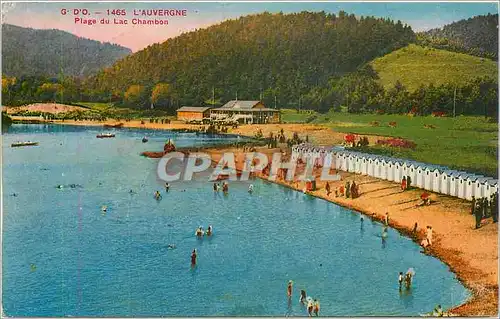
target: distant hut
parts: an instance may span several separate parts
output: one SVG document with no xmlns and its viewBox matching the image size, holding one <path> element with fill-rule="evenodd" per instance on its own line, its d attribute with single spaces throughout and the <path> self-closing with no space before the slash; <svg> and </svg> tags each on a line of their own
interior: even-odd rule
<svg viewBox="0 0 500 319">
<path fill-rule="evenodd" d="M 382 157 L 381 159 L 379 171 L 379 175 L 381 179 L 388 180 L 388 177 L 389 165 L 393 163 L 389 157 Z"/>
<path fill-rule="evenodd" d="M 400 160 L 396 160 L 394 163 L 393 169 L 394 181 L 398 183 L 400 183 L 401 182 L 404 175 L 405 175 L 405 171 L 403 167 L 404 163 L 404 161 Z"/>
<path fill-rule="evenodd" d="M 460 198 L 465 199 L 466 197 L 466 190 L 467 180 L 469 177 L 470 176 L 474 176 L 474 174 L 466 173 L 468 172 L 463 172 L 457 176 L 457 192 L 456 196 Z"/>
<path fill-rule="evenodd" d="M 357 153 L 354 160 L 355 164 L 354 171 L 358 174 L 362 174 L 362 164 L 363 158 L 364 158 L 362 153 Z"/>
<path fill-rule="evenodd" d="M 439 176 L 440 180 L 439 185 L 439 193 L 445 194 L 448 195 L 455 196 L 457 195 L 452 195 L 452 188 L 454 188 L 455 189 L 453 193 L 456 194 L 456 189 L 455 178 L 459 173 L 458 171 L 452 170 L 445 170 L 441 172 Z"/>
<path fill-rule="evenodd" d="M 348 163 L 347 167 L 349 172 L 355 172 L 355 159 L 356 157 L 354 153 L 350 153 L 348 156 Z"/>
<path fill-rule="evenodd" d="M 489 197 L 488 194 L 487 190 L 488 186 L 488 180 L 492 180 L 494 178 L 488 177 L 479 177 L 473 184 L 474 189 L 474 193 L 473 196 L 477 197 L 475 198 Z"/>
<path fill-rule="evenodd" d="M 476 181 L 485 176 L 479 175 L 469 175 L 465 181 L 464 192 L 464 196 L 463 198 L 467 200 L 472 200 L 472 196 L 477 196 L 475 195 L 476 185 Z"/>
<path fill-rule="evenodd" d="M 498 192 L 498 180 L 496 179 L 490 179 L 485 183 L 487 184 L 486 188 L 485 197 L 489 198 L 489 197 Z"/>
<path fill-rule="evenodd" d="M 374 160 L 374 177 L 379 178 L 380 178 L 380 174 L 382 163 L 382 158 L 381 156 L 377 156 Z"/>
<path fill-rule="evenodd" d="M 361 174 L 366 175 L 368 174 L 368 158 L 369 156 L 365 154 L 365 156 L 363 156 L 361 163 Z"/>
<path fill-rule="evenodd" d="M 425 184 L 425 174 L 424 170 L 425 168 L 425 164 L 419 163 L 417 162 L 410 165 L 410 170 L 415 172 L 415 179 L 411 179 L 415 181 L 415 185 L 419 188 L 423 188 Z"/>
<path fill-rule="evenodd" d="M 371 156 L 367 158 L 367 175 L 369 176 L 373 176 L 374 178 L 375 168 L 375 157 L 373 156 Z"/>
</svg>

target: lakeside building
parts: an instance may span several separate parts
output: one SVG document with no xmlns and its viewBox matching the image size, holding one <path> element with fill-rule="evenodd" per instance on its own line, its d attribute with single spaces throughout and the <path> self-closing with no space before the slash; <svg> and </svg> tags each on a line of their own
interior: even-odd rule
<svg viewBox="0 0 500 319">
<path fill-rule="evenodd" d="M 209 120 L 210 118 L 210 107 L 201 107 L 185 106 L 180 107 L 182 108 L 177 109 L 177 119 L 180 120 L 188 122 L 193 121 L 198 121 L 202 122 L 205 120 Z"/>
<path fill-rule="evenodd" d="M 233 100 L 218 108 L 183 106 L 177 110 L 177 119 L 188 122 L 193 121 L 197 121 L 204 122 L 206 121 L 232 123 L 249 124 L 256 124 L 279 123 L 281 119 L 279 110 L 267 108 L 261 101 L 249 101 Z"/>
<path fill-rule="evenodd" d="M 210 117 L 212 121 L 221 121 L 236 122 L 244 124 L 255 124 L 280 123 L 280 112 L 279 110 L 267 108 L 261 101 L 251 101 L 231 100 L 221 107 L 212 109 L 210 111 Z"/>
</svg>

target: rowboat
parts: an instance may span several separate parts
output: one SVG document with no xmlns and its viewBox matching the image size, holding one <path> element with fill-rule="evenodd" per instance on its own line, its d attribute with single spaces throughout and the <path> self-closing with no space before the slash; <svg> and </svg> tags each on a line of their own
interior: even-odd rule
<svg viewBox="0 0 500 319">
<path fill-rule="evenodd" d="M 123 127 L 124 124 L 123 123 L 120 123 L 116 124 L 104 124 L 104 127 L 107 128 L 119 128 Z"/>
<path fill-rule="evenodd" d="M 30 146 L 37 146 L 38 144 L 38 142 L 24 141 L 26 142 L 16 142 L 11 144 L 11 147 L 15 147 Z"/>
<path fill-rule="evenodd" d="M 107 133 L 103 133 L 105 134 L 99 134 L 95 136 L 98 138 L 114 138 L 115 136 L 115 134 Z"/>
</svg>

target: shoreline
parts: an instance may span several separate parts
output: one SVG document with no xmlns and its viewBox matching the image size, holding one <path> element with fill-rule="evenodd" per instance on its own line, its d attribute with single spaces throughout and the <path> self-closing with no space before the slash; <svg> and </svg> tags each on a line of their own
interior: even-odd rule
<svg viewBox="0 0 500 319">
<path fill-rule="evenodd" d="M 481 229 L 473 230 L 473 217 L 469 212 L 471 203 L 464 200 L 440 194 L 433 194 L 436 203 L 423 207 L 412 207 L 423 191 L 415 188 L 403 192 L 399 188 L 399 184 L 362 175 L 338 171 L 342 178 L 341 182 L 331 182 L 332 190 L 349 180 L 355 180 L 360 186 L 360 198 L 350 199 L 326 195 L 323 182 L 317 182 L 317 190 L 307 194 L 356 211 L 377 221 L 382 221 L 386 212 L 389 212 L 390 218 L 389 226 L 418 244 L 425 237 L 424 230 L 426 225 L 432 225 L 434 230 L 433 245 L 423 253 L 438 259 L 449 267 L 450 271 L 454 273 L 459 281 L 470 291 L 472 296 L 463 303 L 445 311 L 454 316 L 498 316 L 498 224 L 493 224 L 490 219 L 484 220 Z M 326 144 L 341 143 L 343 134 L 319 125 L 301 124 L 278 124 L 274 125 L 245 125 L 229 131 L 229 134 L 253 138 L 250 134 L 261 128 L 266 137 L 268 131 L 276 132 L 277 128 L 285 128 L 285 135 L 291 135 L 294 129 L 300 127 L 299 135 L 308 134 L 316 144 Z M 103 122 L 85 121 L 42 121 L 40 123 L 88 126 L 101 126 L 112 124 L 123 123 L 125 128 L 172 130 L 179 129 L 197 129 L 197 125 L 178 123 L 161 124 L 146 122 L 142 125 L 138 119 L 127 122 L 108 120 Z M 242 149 L 235 149 L 225 145 L 198 148 L 218 157 L 224 152 L 242 153 Z M 297 185 L 281 180 L 271 181 L 261 174 L 256 174 L 258 178 L 302 192 L 301 183 Z M 417 221 L 419 230 L 416 237 L 412 235 L 412 228 Z M 278 150 L 258 147 L 258 151 L 268 153 Z M 377 136 L 368 136 L 369 139 L 377 139 Z M 429 311 L 433 309 L 434 305 L 430 305 Z"/>
<path fill-rule="evenodd" d="M 483 220 L 481 229 L 473 230 L 473 216 L 468 213 L 471 204 L 464 200 L 443 195 L 437 195 L 437 202 L 429 206 L 413 208 L 420 216 L 408 216 L 407 212 L 412 206 L 396 209 L 387 204 L 387 199 L 380 198 L 394 196 L 403 197 L 403 202 L 394 206 L 417 203 L 413 198 L 418 198 L 423 191 L 415 188 L 403 192 L 399 190 L 399 184 L 367 176 L 341 171 L 337 172 L 343 177 L 341 182 L 330 182 L 333 193 L 327 196 L 323 182 L 318 182 L 316 191 L 308 192 L 309 195 L 355 211 L 378 222 L 383 222 L 385 214 L 388 210 L 390 218 L 389 226 L 410 239 L 420 246 L 420 242 L 425 238 L 425 225 L 432 225 L 434 230 L 433 245 L 421 252 L 442 261 L 456 277 L 470 292 L 471 296 L 462 303 L 446 310 L 447 314 L 454 316 L 498 316 L 498 239 L 497 224 L 492 223 L 491 218 Z M 441 231 L 447 227 L 446 222 L 451 218 L 449 208 L 439 212 L 440 216 L 436 218 L 434 210 L 444 205 L 446 209 L 453 205 L 459 212 L 455 219 L 461 227 L 459 231 L 470 228 L 465 240 L 476 240 L 486 236 L 488 241 L 494 245 L 484 245 L 489 248 L 479 256 L 472 254 L 464 247 L 448 244 L 454 241 L 455 234 L 446 234 Z M 342 197 L 337 197 L 333 194 L 335 187 L 353 179 L 360 185 L 360 196 L 355 199 L 349 199 Z M 256 177 L 267 182 L 274 183 L 301 192 L 303 183 L 288 182 L 278 178 L 273 182 L 260 172 Z M 204 149 L 215 158 L 225 152 L 239 152 L 233 148 L 215 147 Z M 365 201 L 366 197 L 381 191 L 385 192 L 375 197 L 373 201 L 380 201 L 381 205 L 373 206 L 371 201 Z M 415 220 L 418 224 L 418 230 L 416 235 L 412 232 Z M 264 153 L 274 151 L 266 148 L 258 150 Z M 474 265 L 470 265 L 473 259 L 479 259 Z M 481 267 L 487 261 L 486 271 Z M 238 170 L 238 163 L 243 163 L 242 158 L 236 164 Z M 433 309 L 434 305 L 430 305 L 429 311 Z M 299 170 L 296 175 L 301 175 Z M 455 239 L 460 242 L 461 238 Z"/>
</svg>

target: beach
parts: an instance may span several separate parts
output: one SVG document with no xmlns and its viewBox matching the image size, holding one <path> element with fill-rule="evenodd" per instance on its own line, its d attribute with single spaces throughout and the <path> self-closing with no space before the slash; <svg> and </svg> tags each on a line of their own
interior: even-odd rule
<svg viewBox="0 0 500 319">
<path fill-rule="evenodd" d="M 342 181 L 334 182 L 329 182 L 332 192 L 328 197 L 325 188 L 325 182 L 319 181 L 320 172 L 315 172 L 317 179 L 317 190 L 309 194 L 360 212 L 376 220 L 382 221 L 388 211 L 390 220 L 389 225 L 411 238 L 418 244 L 425 238 L 425 230 L 427 225 L 431 225 L 434 231 L 432 246 L 424 253 L 434 256 L 447 264 L 461 282 L 472 291 L 473 297 L 464 304 L 449 310 L 450 314 L 458 316 L 497 316 L 498 309 L 498 225 L 492 222 L 491 218 L 484 220 L 480 229 L 474 229 L 474 217 L 470 213 L 470 202 L 461 199 L 439 194 L 430 195 L 434 202 L 429 206 L 416 207 L 424 190 L 415 188 L 402 192 L 400 184 L 352 173 L 337 171 L 342 177 Z M 335 197 L 334 191 L 336 187 L 344 185 L 346 181 L 355 181 L 360 187 L 360 196 L 355 199 L 340 197 Z M 219 149 L 209 149 L 214 161 L 218 161 L 224 152 L 238 152 L 236 167 L 241 170 L 244 160 L 241 149 Z M 304 182 L 288 182 L 278 178 L 275 182 L 301 192 L 305 186 Z M 263 147 L 256 150 L 260 152 L 270 154 L 280 149 L 270 149 Z M 412 231 L 416 222 L 418 224 L 417 235 L 413 236 Z M 267 180 L 267 176 L 258 175 Z M 298 169 L 296 176 L 301 175 Z"/>
<path fill-rule="evenodd" d="M 453 315 L 464 316 L 496 316 L 498 312 L 498 233 L 497 224 L 493 224 L 491 219 L 484 220 L 481 229 L 474 230 L 474 219 L 470 212 L 471 203 L 464 200 L 438 194 L 431 195 L 434 200 L 431 206 L 417 207 L 422 191 L 416 188 L 402 192 L 399 184 L 370 177 L 344 172 L 338 172 L 342 177 L 342 181 L 329 183 L 332 190 L 348 181 L 355 181 L 360 187 L 360 196 L 355 199 L 335 197 L 334 191 L 327 197 L 323 182 L 317 181 L 317 190 L 309 194 L 363 213 L 373 219 L 382 220 L 388 211 L 390 218 L 390 226 L 411 237 L 411 232 L 416 222 L 418 226 L 418 234 L 414 239 L 418 244 L 424 238 L 425 227 L 430 224 L 435 232 L 432 246 L 425 253 L 436 257 L 448 265 L 462 283 L 473 292 L 473 296 L 467 303 L 450 310 Z M 323 126 L 296 124 L 276 124 L 274 125 L 243 125 L 228 132 L 251 137 L 261 128 L 264 138 L 272 131 L 276 135 L 282 128 L 288 138 L 296 131 L 302 139 L 307 135 L 310 141 L 322 145 L 341 144 L 344 135 Z M 200 126 L 179 123 L 164 124 L 150 123 L 146 119 L 142 125 L 139 119 L 124 123 L 124 127 L 132 127 L 148 129 L 196 129 Z M 207 150 L 216 162 L 223 152 L 234 152 L 242 154 L 242 150 L 228 147 L 208 148 Z M 52 122 L 56 123 L 76 125 L 91 125 L 118 124 L 113 119 L 105 122 L 79 121 Z M 302 192 L 304 184 L 291 183 L 281 180 L 275 182 Z M 268 154 L 279 150 L 263 147 L 256 150 Z M 379 137 L 368 136 L 371 143 Z M 241 157 L 237 164 L 241 165 L 244 161 Z M 290 153 L 283 145 L 281 150 Z M 266 175 L 259 177 L 267 179 Z"/>
</svg>

